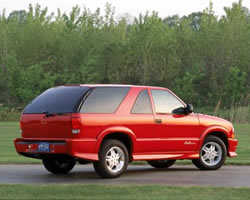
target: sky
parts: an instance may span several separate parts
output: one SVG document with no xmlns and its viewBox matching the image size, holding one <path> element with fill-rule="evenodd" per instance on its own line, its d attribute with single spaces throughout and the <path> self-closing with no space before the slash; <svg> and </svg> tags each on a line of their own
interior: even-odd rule
<svg viewBox="0 0 250 200">
<path fill-rule="evenodd" d="M 82 9 L 84 6 L 88 8 L 92 11 L 99 7 L 103 10 L 104 6 L 107 2 L 112 4 L 116 9 L 116 16 L 127 14 L 138 17 L 139 13 L 145 14 L 146 11 L 152 12 L 154 10 L 158 12 L 159 16 L 164 17 L 170 16 L 176 14 L 180 16 L 187 15 L 193 12 L 203 11 L 209 4 L 209 0 L 0 0 L 0 12 L 2 13 L 3 9 L 6 9 L 6 13 L 7 15 L 14 10 L 27 10 L 29 3 L 34 5 L 38 3 L 43 7 L 48 7 L 49 12 L 56 12 L 58 7 L 63 12 L 69 13 L 74 5 L 79 5 Z M 213 7 L 216 15 L 220 16 L 224 14 L 223 7 L 231 7 L 232 2 L 238 2 L 238 0 L 213 0 Z M 243 0 L 243 6 L 244 6 L 250 9 L 250 0 Z"/>
</svg>

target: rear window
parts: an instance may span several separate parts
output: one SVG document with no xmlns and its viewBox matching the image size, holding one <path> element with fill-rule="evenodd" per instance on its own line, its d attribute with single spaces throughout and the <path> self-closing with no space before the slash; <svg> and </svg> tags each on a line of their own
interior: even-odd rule
<svg viewBox="0 0 250 200">
<path fill-rule="evenodd" d="M 126 87 L 98 87 L 100 88 L 95 88 L 90 94 L 85 101 L 80 111 L 82 113 L 114 113 L 117 109 L 120 104 L 127 94 L 130 88 Z"/>
<path fill-rule="evenodd" d="M 24 110 L 24 114 L 41 113 L 47 112 L 54 113 L 68 113 L 77 112 L 78 106 L 80 103 L 83 97 L 89 89 L 88 87 L 65 86 L 64 86 L 59 87 L 51 88 L 50 88 L 37 97 L 32 101 L 28 104 Z"/>
</svg>

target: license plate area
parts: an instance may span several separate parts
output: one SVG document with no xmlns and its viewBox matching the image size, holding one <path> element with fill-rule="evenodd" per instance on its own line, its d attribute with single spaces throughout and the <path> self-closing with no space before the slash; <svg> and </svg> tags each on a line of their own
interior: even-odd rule
<svg viewBox="0 0 250 200">
<path fill-rule="evenodd" d="M 40 142 L 38 145 L 37 151 L 40 152 L 50 152 L 50 143 L 46 142 Z"/>
</svg>

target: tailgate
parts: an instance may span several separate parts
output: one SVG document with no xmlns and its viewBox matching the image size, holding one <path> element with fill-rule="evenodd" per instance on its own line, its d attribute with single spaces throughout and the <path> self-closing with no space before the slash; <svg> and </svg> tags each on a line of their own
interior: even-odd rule
<svg viewBox="0 0 250 200">
<path fill-rule="evenodd" d="M 25 138 L 51 138 L 55 139 L 58 138 L 72 138 L 72 126 L 71 113 L 76 113 L 81 102 L 85 94 L 87 93 L 89 89 L 88 87 L 73 86 L 61 86 L 59 87 L 51 88 L 47 90 L 41 94 L 29 103 L 25 108 L 21 118 L 21 122 L 22 136 Z"/>
<path fill-rule="evenodd" d="M 47 118 L 44 114 L 23 114 L 21 120 L 22 136 L 25 138 L 72 138 L 72 130 L 71 119 L 71 115 L 63 115 L 55 116 Z"/>
</svg>

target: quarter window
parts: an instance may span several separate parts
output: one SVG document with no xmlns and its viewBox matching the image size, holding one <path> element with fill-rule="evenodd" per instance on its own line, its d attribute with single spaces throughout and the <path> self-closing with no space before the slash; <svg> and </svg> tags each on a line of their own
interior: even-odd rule
<svg viewBox="0 0 250 200">
<path fill-rule="evenodd" d="M 131 113 L 136 114 L 151 114 L 152 112 L 151 104 L 149 96 L 147 90 L 144 90 L 140 92 L 138 96 L 132 109 Z"/>
<path fill-rule="evenodd" d="M 151 90 L 152 96 L 154 101 L 156 113 L 172 113 L 173 110 L 180 107 L 184 107 L 184 105 L 173 95 L 169 92 L 164 90 Z"/>
<path fill-rule="evenodd" d="M 94 89 L 87 98 L 83 104 L 83 105 L 80 111 L 82 113 L 114 113 L 123 100 L 127 94 L 129 90 L 129 88 L 125 87 L 100 87 Z"/>
</svg>

